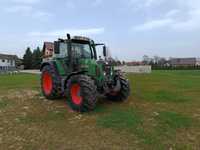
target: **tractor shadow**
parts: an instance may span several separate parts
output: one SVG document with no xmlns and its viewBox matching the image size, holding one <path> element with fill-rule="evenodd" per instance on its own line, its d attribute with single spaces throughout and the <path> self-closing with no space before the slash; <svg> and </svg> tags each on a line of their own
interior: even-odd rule
<svg viewBox="0 0 200 150">
<path fill-rule="evenodd" d="M 118 102 L 114 102 L 109 100 L 103 95 L 98 95 L 98 101 L 96 105 L 96 108 L 92 111 L 91 112 L 101 113 L 102 112 L 109 109 L 112 105 L 112 107 L 114 106 L 115 108 L 115 105 L 118 105 Z M 40 100 L 42 101 L 46 101 L 44 102 L 49 103 L 54 106 L 54 107 L 59 109 L 62 108 L 66 109 L 69 113 L 76 113 L 76 111 L 72 110 L 68 104 L 67 102 L 67 98 L 66 97 L 60 98 L 62 99 L 48 100 L 42 96 L 42 93 L 41 93 L 37 96 L 40 96 Z M 90 112 L 89 113 L 90 115 Z"/>
<path fill-rule="evenodd" d="M 107 97 L 103 96 L 99 96 L 98 98 L 98 102 L 94 111 L 93 112 L 99 113 L 103 113 L 113 109 L 114 108 L 120 107 L 118 106 L 122 103 L 120 102 L 115 102 L 107 99 Z"/>
</svg>

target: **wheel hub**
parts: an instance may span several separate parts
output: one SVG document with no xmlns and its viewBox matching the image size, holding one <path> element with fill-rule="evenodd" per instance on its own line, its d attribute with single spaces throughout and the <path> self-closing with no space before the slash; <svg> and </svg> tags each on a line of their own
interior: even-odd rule
<svg viewBox="0 0 200 150">
<path fill-rule="evenodd" d="M 73 84 L 71 87 L 70 91 L 72 100 L 74 104 L 79 105 L 82 103 L 82 97 L 80 95 L 80 85 L 78 84 Z"/>
<path fill-rule="evenodd" d="M 43 82 L 43 89 L 45 93 L 45 94 L 49 95 L 51 92 L 53 87 L 52 84 L 52 79 L 51 75 L 47 72 L 46 71 L 43 75 L 43 80 L 42 78 Z"/>
</svg>

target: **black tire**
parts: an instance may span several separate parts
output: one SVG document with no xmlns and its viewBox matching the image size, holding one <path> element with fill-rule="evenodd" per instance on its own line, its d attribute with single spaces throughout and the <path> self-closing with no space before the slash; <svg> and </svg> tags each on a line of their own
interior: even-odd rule
<svg viewBox="0 0 200 150">
<path fill-rule="evenodd" d="M 92 110 L 96 107 L 97 99 L 97 88 L 94 82 L 89 76 L 83 75 L 74 75 L 69 79 L 67 83 L 67 87 L 65 93 L 66 93 L 67 101 L 68 105 L 74 110 L 80 112 L 87 112 Z M 79 94 L 75 93 L 78 95 L 78 104 L 73 98 L 73 87 L 76 87 L 74 86 L 79 86 Z"/>
<path fill-rule="evenodd" d="M 118 101 L 118 102 L 127 100 L 130 94 L 130 85 L 128 80 L 121 77 L 119 78 L 121 86 L 121 87 L 120 91 L 116 93 L 117 92 L 113 93 L 110 93 L 106 94 L 107 99 L 113 101 Z"/>
<path fill-rule="evenodd" d="M 53 68 L 49 65 L 45 65 L 47 66 L 44 66 L 41 72 L 42 72 L 41 75 L 41 86 L 42 92 L 45 97 L 50 100 L 53 100 L 58 99 L 62 97 L 61 90 L 61 81 L 57 75 L 54 69 L 55 68 Z M 47 81 L 43 78 L 45 78 L 45 74 L 48 74 L 51 78 L 51 84 L 52 88 L 49 89 L 49 92 L 45 91 L 45 85 L 44 85 L 45 83 L 43 82 Z"/>
</svg>

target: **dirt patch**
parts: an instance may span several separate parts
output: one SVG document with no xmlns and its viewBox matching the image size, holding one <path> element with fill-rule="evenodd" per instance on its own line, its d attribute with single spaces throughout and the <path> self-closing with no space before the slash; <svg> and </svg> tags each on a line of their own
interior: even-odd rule
<svg viewBox="0 0 200 150">
<path fill-rule="evenodd" d="M 97 113 L 80 114 L 75 112 L 72 112 L 66 104 L 65 99 L 61 100 L 51 101 L 46 100 L 45 98 L 41 96 L 39 91 L 35 90 L 23 90 L 15 91 L 12 90 L 8 91 L 9 95 L 6 94 L 2 97 L 6 98 L 14 103 L 12 107 L 8 109 L 4 112 L 1 112 L 0 117 L 1 120 L 0 125 L 0 144 L 2 149 L 64 149 L 79 149 L 83 150 L 94 149 L 121 149 L 122 147 L 121 143 L 123 143 L 123 148 L 128 150 L 132 147 L 139 147 L 139 143 L 136 138 L 126 135 L 126 133 L 116 133 L 110 129 L 106 129 L 102 128 L 96 126 L 96 118 Z"/>
</svg>

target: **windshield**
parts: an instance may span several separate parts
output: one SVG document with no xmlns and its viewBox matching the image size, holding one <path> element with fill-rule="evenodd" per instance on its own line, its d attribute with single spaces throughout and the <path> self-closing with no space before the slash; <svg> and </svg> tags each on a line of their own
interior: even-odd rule
<svg viewBox="0 0 200 150">
<path fill-rule="evenodd" d="M 89 44 L 76 43 L 72 43 L 71 47 L 72 45 L 72 51 L 73 55 L 77 58 L 86 58 L 91 59 L 92 57 L 91 48 Z"/>
</svg>

